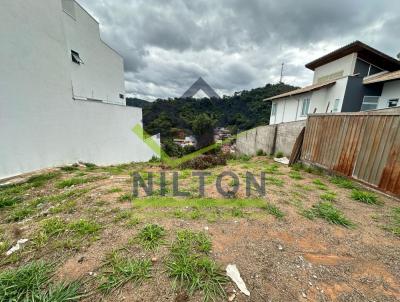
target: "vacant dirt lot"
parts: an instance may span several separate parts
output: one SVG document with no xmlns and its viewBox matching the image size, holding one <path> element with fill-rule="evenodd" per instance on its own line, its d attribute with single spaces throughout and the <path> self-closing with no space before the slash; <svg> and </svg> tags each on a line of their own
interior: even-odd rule
<svg viewBox="0 0 400 302">
<path fill-rule="evenodd" d="M 33 292 L 48 298 L 37 301 L 66 301 L 67 297 L 82 301 L 262 301 L 400 301 L 400 201 L 377 193 L 371 193 L 359 185 L 343 179 L 322 175 L 317 171 L 296 167 L 296 170 L 275 163 L 266 157 L 232 160 L 227 165 L 210 169 L 211 175 L 205 179 L 205 198 L 198 197 L 198 178 L 191 176 L 191 170 L 180 171 L 179 191 L 189 191 L 188 197 L 172 198 L 172 175 L 167 169 L 167 196 L 159 197 L 160 164 L 135 164 L 112 167 L 97 167 L 92 165 L 54 169 L 19 180 L 19 183 L 0 187 L 0 301 L 15 298 L 7 289 L 11 278 L 16 292 L 25 293 Z M 240 177 L 240 190 L 229 199 L 222 198 L 215 186 L 217 175 L 224 171 L 232 171 Z M 131 172 L 154 172 L 154 196 L 145 198 L 143 189 L 139 198 L 133 198 Z M 50 266 L 48 278 L 28 290 L 21 280 L 30 274 L 29 269 L 23 274 L 18 272 L 33 263 Z M 253 173 L 259 183 L 261 171 L 266 173 L 266 196 L 259 197 L 253 186 L 252 196 L 246 198 L 245 177 L 247 171 Z M 227 264 L 236 264 L 250 293 L 250 297 L 244 296 L 225 274 Z M 20 239 L 28 239 L 21 249 L 6 257 L 6 253 Z M 222 185 L 227 191 L 236 183 L 227 177 Z M 54 300 L 49 299 L 56 292 L 59 296 Z"/>
</svg>

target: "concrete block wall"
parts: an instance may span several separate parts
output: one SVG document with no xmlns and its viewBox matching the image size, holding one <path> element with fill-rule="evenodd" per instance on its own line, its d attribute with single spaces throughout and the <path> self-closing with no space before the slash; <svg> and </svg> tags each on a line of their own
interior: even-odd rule
<svg viewBox="0 0 400 302">
<path fill-rule="evenodd" d="M 252 129 L 240 134 L 237 140 L 236 145 L 237 143 L 237 148 L 241 154 L 255 155 L 258 150 L 262 150 L 268 154 L 272 153 L 274 135 L 275 133 L 275 125 L 271 126 L 262 126 Z"/>
<path fill-rule="evenodd" d="M 255 155 L 259 149 L 268 154 L 272 154 L 275 152 L 282 151 L 286 156 L 290 156 L 294 144 L 303 127 L 306 125 L 306 120 L 293 122 L 283 123 L 274 125 L 262 126 L 252 129 L 240 134 L 237 139 L 236 146 L 239 153 L 249 155 Z M 273 145 L 275 140 L 275 146 Z M 275 137 L 275 132 L 276 134 L 276 140 Z"/>
<path fill-rule="evenodd" d="M 287 156 L 290 156 L 293 147 L 301 131 L 306 125 L 306 120 L 301 121 L 291 122 L 278 124 L 277 126 L 276 149 L 275 147 L 276 152 L 281 151 Z"/>
</svg>

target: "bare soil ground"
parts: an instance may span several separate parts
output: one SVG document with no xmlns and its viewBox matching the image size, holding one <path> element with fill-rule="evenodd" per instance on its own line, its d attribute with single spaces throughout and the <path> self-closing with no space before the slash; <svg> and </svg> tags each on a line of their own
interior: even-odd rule
<svg viewBox="0 0 400 302">
<path fill-rule="evenodd" d="M 0 188 L 0 194 L 20 198 L 14 203 L 0 208 L 0 271 L 7 271 L 37 260 L 55 263 L 54 281 L 79 281 L 86 296 L 81 301 L 203 301 L 205 295 L 201 290 L 192 293 L 172 281 L 165 264 L 171 252 L 171 244 L 180 230 L 190 230 L 207 233 L 213 245 L 208 256 L 220 266 L 223 273 L 227 264 L 236 264 L 250 292 L 250 297 L 243 295 L 231 281 L 223 285 L 226 297 L 215 297 L 216 301 L 356 301 L 400 301 L 400 239 L 392 213 L 400 207 L 398 200 L 375 192 L 378 204 L 365 203 L 351 199 L 352 189 L 343 188 L 331 182 L 331 176 L 292 170 L 284 165 L 276 165 L 266 157 L 256 157 L 249 160 L 233 160 L 226 166 L 209 169 L 212 175 L 206 179 L 206 200 L 197 196 L 197 180 L 188 169 L 181 172 L 180 190 L 190 191 L 190 196 L 184 198 L 160 197 L 145 197 L 142 189 L 140 198 L 131 198 L 132 185 L 131 172 L 136 171 L 155 171 L 155 189 L 159 183 L 158 172 L 163 169 L 157 164 L 134 164 L 115 167 L 85 167 L 44 170 L 40 175 L 51 175 L 41 181 L 21 179 L 22 183 L 6 193 Z M 114 251 L 121 251 L 131 259 L 152 259 L 151 276 L 142 282 L 127 282 L 117 289 L 104 295 L 98 288 L 106 269 L 104 265 L 108 255 Z M 223 171 L 232 171 L 240 176 L 240 190 L 232 200 L 225 201 L 215 188 L 216 175 Z M 318 216 L 309 216 L 310 210 L 325 198 L 353 224 L 348 227 L 332 223 Z M 148 224 L 157 224 L 165 229 L 165 236 L 160 246 L 152 250 L 146 249 L 134 238 Z M 266 196 L 260 198 L 253 189 L 253 196 L 246 198 L 244 180 L 246 171 L 252 172 L 260 182 L 260 172 L 266 172 Z M 21 238 L 30 239 L 24 247 L 10 256 L 4 253 Z M 89 226 L 73 227 L 82 219 L 98 226 L 98 231 Z M 48 222 L 55 218 L 64 223 L 60 226 Z M 232 187 L 231 180 L 224 179 L 224 188 Z M 169 197 L 172 193 L 171 178 L 168 173 Z M 274 206 L 275 211 L 268 208 L 266 204 Z M 366 191 L 358 183 L 359 190 Z"/>
</svg>

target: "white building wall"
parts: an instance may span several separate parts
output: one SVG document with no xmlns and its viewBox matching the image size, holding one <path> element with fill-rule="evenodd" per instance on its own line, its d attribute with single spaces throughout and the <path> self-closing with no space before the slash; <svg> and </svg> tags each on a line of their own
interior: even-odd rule
<svg viewBox="0 0 400 302">
<path fill-rule="evenodd" d="M 318 83 L 320 79 L 327 76 L 336 74 L 335 78 L 341 77 L 341 76 L 345 77 L 354 74 L 355 66 L 357 58 L 357 53 L 353 53 L 324 65 L 319 67 L 315 69 L 314 74 L 313 84 Z"/>
<path fill-rule="evenodd" d="M 67 44 L 67 53 L 71 58 L 71 50 L 78 52 L 84 64 L 79 65 L 69 60 L 69 67 L 71 71 L 73 89 L 75 97 L 80 98 L 88 98 L 100 100 L 113 103 L 125 104 L 125 100 L 119 97 L 120 94 L 125 94 L 124 83 L 124 73 L 123 58 L 103 42 L 100 37 L 99 24 L 78 4 L 72 0 L 63 0 L 64 8 L 68 8 L 62 15 Z M 69 12 L 69 7 L 66 4 L 72 5 L 73 13 Z"/>
<path fill-rule="evenodd" d="M 379 99 L 378 103 L 378 107 L 377 109 L 387 108 L 388 106 L 388 101 L 392 99 L 399 99 L 400 101 L 400 80 L 396 80 L 398 81 L 387 82 L 384 84 L 381 96 Z M 399 100 L 398 106 L 400 106 L 400 102 Z"/>
<path fill-rule="evenodd" d="M 341 110 L 348 80 L 348 77 L 336 80 L 336 84 L 332 86 L 322 88 L 311 92 L 272 101 L 272 102 L 277 104 L 277 112 L 276 116 L 270 116 L 270 124 L 278 124 L 284 122 L 289 122 L 303 120 L 307 118 L 307 116 L 302 116 L 301 114 L 303 102 L 306 99 L 310 98 L 310 103 L 308 113 L 324 113 L 333 111 L 335 100 L 339 99 L 338 112 L 341 112 Z"/>
<path fill-rule="evenodd" d="M 347 77 L 335 81 L 337 82 L 332 86 L 327 87 L 313 92 L 311 100 L 310 109 L 310 113 L 314 112 L 315 107 L 317 109 L 316 113 L 328 113 L 334 110 L 335 99 L 339 99 L 338 111 L 336 112 L 341 112 L 347 84 L 349 78 Z"/>
<path fill-rule="evenodd" d="M 144 161 L 150 159 L 154 154 L 130 129 L 142 120 L 141 109 L 86 101 L 76 101 L 72 99 L 70 60 L 62 19 L 61 1 L 47 0 L 7 0 L 1 4 L 0 17 L 2 24 L 0 28 L 0 40 L 4 42 L 0 48 L 0 65 L 2 69 L 0 76 L 0 179 L 39 169 L 73 163 L 80 160 L 97 164 L 115 164 L 133 161 Z"/>
</svg>

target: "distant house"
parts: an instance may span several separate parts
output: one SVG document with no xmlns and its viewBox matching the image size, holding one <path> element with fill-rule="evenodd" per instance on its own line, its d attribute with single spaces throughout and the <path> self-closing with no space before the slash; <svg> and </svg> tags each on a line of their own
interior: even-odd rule
<svg viewBox="0 0 400 302">
<path fill-rule="evenodd" d="M 275 124 L 306 119 L 309 113 L 354 112 L 400 106 L 400 61 L 373 48 L 359 41 L 356 41 L 307 64 L 306 67 L 314 71 L 314 77 L 312 85 L 266 99 L 266 101 L 272 101 L 270 124 Z"/>
<path fill-rule="evenodd" d="M 178 145 L 182 147 L 196 147 L 197 145 L 197 141 L 195 137 L 193 136 L 187 136 L 183 139 L 179 139 L 179 138 L 174 139 L 174 142 Z"/>
<path fill-rule="evenodd" d="M 75 0 L 13 0 L 2 2 L 0 36 L 2 43 L 0 50 L 0 63 L 3 71 L 0 75 L 0 179 L 43 168 L 69 164 L 79 161 L 89 162 L 97 164 L 115 164 L 134 161 L 146 161 L 156 154 L 131 130 L 134 126 L 142 123 L 142 112 L 140 108 L 126 107 L 125 97 L 123 57 L 101 40 L 98 22 L 80 5 Z"/>
</svg>

